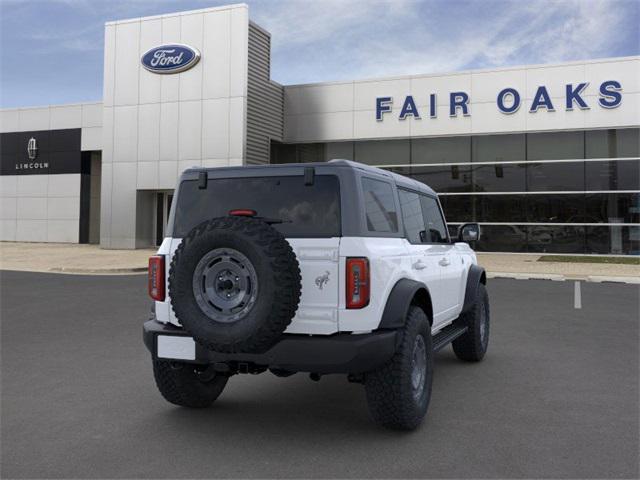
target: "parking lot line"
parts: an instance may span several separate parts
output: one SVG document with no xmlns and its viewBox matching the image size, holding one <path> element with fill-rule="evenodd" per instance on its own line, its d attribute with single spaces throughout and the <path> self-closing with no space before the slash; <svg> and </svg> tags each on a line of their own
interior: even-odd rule
<svg viewBox="0 0 640 480">
<path fill-rule="evenodd" d="M 574 308 L 576 309 L 580 309 L 582 308 L 581 295 L 581 282 L 579 281 L 575 281 L 574 284 Z"/>
</svg>

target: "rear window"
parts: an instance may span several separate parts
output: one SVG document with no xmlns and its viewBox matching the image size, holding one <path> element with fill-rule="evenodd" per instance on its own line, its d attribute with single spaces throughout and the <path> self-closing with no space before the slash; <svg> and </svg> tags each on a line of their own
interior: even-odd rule
<svg viewBox="0 0 640 480">
<path fill-rule="evenodd" d="M 305 185 L 303 176 L 209 179 L 207 189 L 198 189 L 198 180 L 188 180 L 181 183 L 175 209 L 173 233 L 174 238 L 183 238 L 195 226 L 212 218 L 228 216 L 230 210 L 239 209 L 247 209 L 256 210 L 257 216 L 284 221 L 271 225 L 286 237 L 329 237 L 340 236 L 340 202 L 338 178 L 334 175 L 315 175 L 314 185 Z"/>
</svg>

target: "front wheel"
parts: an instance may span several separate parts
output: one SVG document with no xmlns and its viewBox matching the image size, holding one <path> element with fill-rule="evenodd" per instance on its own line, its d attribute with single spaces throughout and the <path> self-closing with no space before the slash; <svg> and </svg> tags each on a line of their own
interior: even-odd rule
<svg viewBox="0 0 640 480">
<path fill-rule="evenodd" d="M 402 343 L 390 361 L 378 370 L 365 374 L 365 387 L 368 404 L 371 415 L 376 422 L 388 428 L 407 430 L 415 429 L 421 422 L 427 411 L 431 394 L 433 371 L 433 354 L 430 324 L 424 311 L 419 307 L 411 306 L 402 333 Z"/>
<path fill-rule="evenodd" d="M 475 302 L 469 311 L 460 316 L 460 320 L 461 324 L 468 327 L 467 332 L 452 342 L 453 351 L 459 359 L 471 362 L 477 362 L 483 359 L 488 347 L 490 324 L 489 297 L 485 285 L 481 283 L 478 286 L 478 290 Z"/>
<path fill-rule="evenodd" d="M 228 380 L 227 376 L 216 375 L 212 378 L 208 378 L 198 371 L 198 367 L 192 364 L 166 361 L 156 360 L 153 363 L 153 370 L 156 383 L 161 394 L 168 402 L 180 406 L 194 408 L 205 408 L 211 406 L 222 392 Z"/>
</svg>

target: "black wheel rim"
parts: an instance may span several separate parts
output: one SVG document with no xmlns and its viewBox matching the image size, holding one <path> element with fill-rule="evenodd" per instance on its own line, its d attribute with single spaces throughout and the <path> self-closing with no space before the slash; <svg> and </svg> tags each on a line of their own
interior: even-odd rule
<svg viewBox="0 0 640 480">
<path fill-rule="evenodd" d="M 417 335 L 414 343 L 412 357 L 412 364 L 411 379 L 413 396 L 416 401 L 420 401 L 422 397 L 425 388 L 426 370 L 427 365 L 426 354 L 426 347 L 424 339 L 421 335 Z"/>
<path fill-rule="evenodd" d="M 258 295 L 258 281 L 255 269 L 250 260 L 243 253 L 231 248 L 218 248 L 209 252 L 201 258 L 194 271 L 193 278 L 193 291 L 196 302 L 202 311 L 210 318 L 218 322 L 227 323 L 235 322 L 245 317 L 254 305 Z"/>
</svg>

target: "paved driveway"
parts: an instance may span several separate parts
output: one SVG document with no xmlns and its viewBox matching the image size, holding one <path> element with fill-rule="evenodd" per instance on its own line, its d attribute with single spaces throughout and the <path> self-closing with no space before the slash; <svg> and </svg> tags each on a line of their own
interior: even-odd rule
<svg viewBox="0 0 640 480">
<path fill-rule="evenodd" d="M 375 427 L 368 418 L 363 389 L 338 375 L 313 383 L 303 373 L 283 380 L 269 374 L 233 377 L 218 403 L 211 410 L 189 411 L 166 404 L 155 389 L 148 355 L 141 342 L 141 325 L 148 311 L 145 276 L 86 276 L 1 272 L 2 383 L 1 404 L 2 477 L 132 478 L 259 477 L 638 477 L 639 422 L 638 285 L 582 283 L 582 309 L 574 309 L 574 282 L 493 280 L 489 287 L 492 303 L 492 334 L 488 356 L 480 365 L 459 363 L 448 348 L 437 355 L 431 408 L 423 427 L 412 433 L 389 432 Z"/>
</svg>

